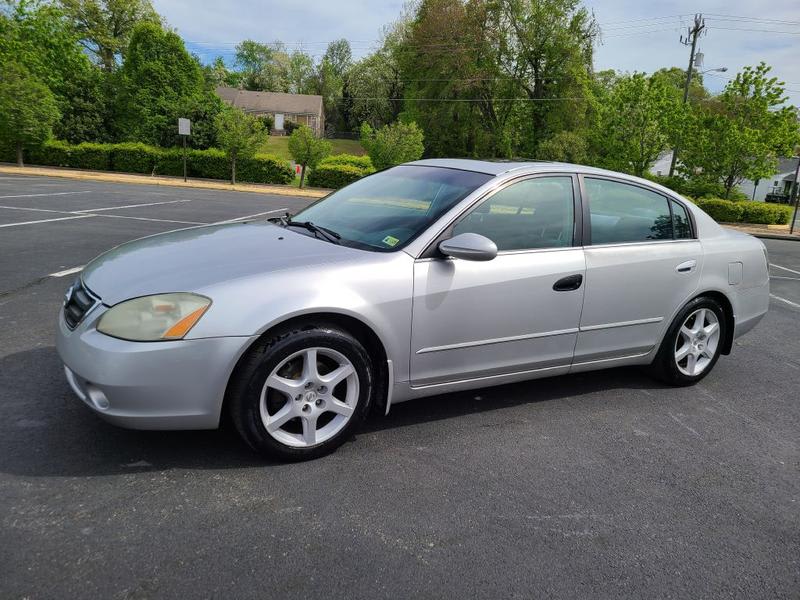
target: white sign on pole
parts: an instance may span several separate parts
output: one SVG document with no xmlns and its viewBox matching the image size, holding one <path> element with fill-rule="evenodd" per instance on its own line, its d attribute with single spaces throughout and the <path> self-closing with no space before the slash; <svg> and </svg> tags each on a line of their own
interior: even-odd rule
<svg viewBox="0 0 800 600">
<path fill-rule="evenodd" d="M 179 135 L 191 135 L 191 123 L 189 119 L 185 118 L 179 118 L 178 123 Z"/>
</svg>

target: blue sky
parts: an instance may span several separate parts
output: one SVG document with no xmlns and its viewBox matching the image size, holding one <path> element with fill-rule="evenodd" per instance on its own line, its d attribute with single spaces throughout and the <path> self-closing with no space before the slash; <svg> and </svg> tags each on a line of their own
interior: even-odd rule
<svg viewBox="0 0 800 600">
<path fill-rule="evenodd" d="M 716 92 L 742 67 L 764 61 L 773 66 L 773 73 L 785 82 L 792 103 L 800 106 L 800 0 L 770 0 L 762 4 L 749 0 L 729 0 L 698 3 L 687 0 L 585 0 L 586 6 L 593 11 L 603 31 L 602 40 L 596 51 L 595 64 L 596 69 L 614 68 L 618 70 L 650 72 L 664 66 L 679 66 L 686 69 L 689 50 L 678 42 L 696 11 L 704 13 L 708 30 L 698 45 L 705 58 L 705 68 L 728 67 L 728 73 L 709 73 L 705 83 Z M 405 2 L 393 0 L 378 1 L 352 0 L 234 0 L 153 0 L 155 7 L 187 42 L 187 46 L 207 62 L 219 54 L 230 59 L 236 42 L 246 39 L 268 42 L 282 40 L 291 49 L 301 47 L 312 55 L 322 54 L 328 41 L 340 38 L 350 39 L 356 58 L 373 49 L 384 26 L 398 18 Z"/>
</svg>

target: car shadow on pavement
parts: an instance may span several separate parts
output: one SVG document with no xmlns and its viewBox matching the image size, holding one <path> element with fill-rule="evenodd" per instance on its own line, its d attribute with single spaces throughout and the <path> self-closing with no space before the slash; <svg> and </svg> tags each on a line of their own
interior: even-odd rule
<svg viewBox="0 0 800 600">
<path fill-rule="evenodd" d="M 107 423 L 95 415 L 75 397 L 64 378 L 61 364 L 54 347 L 42 347 L 9 355 L 0 360 L 0 472 L 22 476 L 97 476 L 176 469 L 231 469 L 269 466 L 278 464 L 255 454 L 243 443 L 230 425 L 211 431 L 138 431 L 122 429 Z M 373 414 L 362 427 L 362 433 L 371 433 L 521 405 L 585 396 L 608 389 L 655 389 L 662 387 L 636 369 L 618 369 L 591 373 L 586 373 L 456 393 L 402 403 L 392 407 L 389 416 Z"/>
</svg>

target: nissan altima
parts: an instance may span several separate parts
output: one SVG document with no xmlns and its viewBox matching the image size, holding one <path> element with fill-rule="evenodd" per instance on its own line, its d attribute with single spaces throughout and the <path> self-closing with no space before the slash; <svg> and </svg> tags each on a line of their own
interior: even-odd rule
<svg viewBox="0 0 800 600">
<path fill-rule="evenodd" d="M 226 415 L 253 450 L 293 461 L 328 454 L 350 437 L 370 410 L 387 413 L 394 403 L 449 392 L 624 365 L 642 365 L 668 385 L 692 385 L 708 375 L 721 355 L 730 354 L 734 340 L 754 327 L 767 311 L 770 296 L 766 248 L 754 237 L 725 230 L 690 201 L 657 184 L 627 175 L 576 165 L 542 162 L 493 162 L 443 159 L 418 161 L 376 173 L 333 193 L 295 215 L 277 219 L 202 226 L 144 238 L 121 245 L 89 263 L 68 291 L 58 322 L 57 346 L 69 385 L 83 402 L 110 423 L 137 429 L 215 429 Z"/>
</svg>

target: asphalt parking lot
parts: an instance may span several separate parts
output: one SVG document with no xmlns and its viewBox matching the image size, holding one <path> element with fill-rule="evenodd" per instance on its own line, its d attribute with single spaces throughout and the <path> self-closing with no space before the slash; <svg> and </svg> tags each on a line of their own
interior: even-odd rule
<svg viewBox="0 0 800 600">
<path fill-rule="evenodd" d="M 329 457 L 303 464 L 270 464 L 251 454 L 232 432 L 133 432 L 106 425 L 74 398 L 63 377 L 53 340 L 56 315 L 72 272 L 103 251 L 127 240 L 182 227 L 300 209 L 309 199 L 284 196 L 0 175 L 0 598 L 149 598 L 153 597 L 278 598 L 654 597 L 665 598 L 798 598 L 800 584 L 800 243 L 769 240 L 773 299 L 769 314 L 699 386 L 677 389 L 660 386 L 635 369 L 617 369 L 456 394 L 396 405 L 387 419 L 371 418 L 363 432 Z"/>
</svg>

